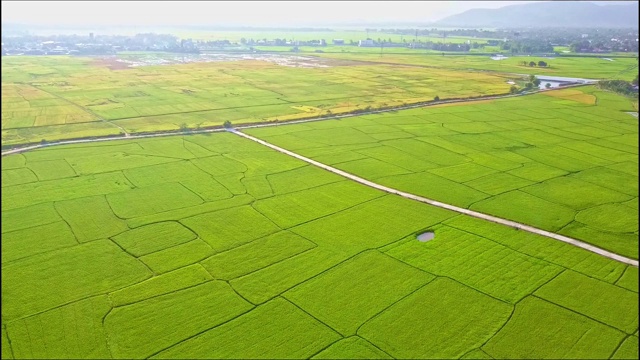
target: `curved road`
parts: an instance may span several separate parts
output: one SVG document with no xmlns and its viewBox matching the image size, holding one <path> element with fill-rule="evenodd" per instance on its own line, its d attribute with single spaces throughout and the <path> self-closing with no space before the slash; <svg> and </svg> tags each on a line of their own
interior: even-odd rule
<svg viewBox="0 0 640 360">
<path fill-rule="evenodd" d="M 337 174 L 349 179 L 385 192 L 395 194 L 410 199 L 478 218 L 540 235 L 567 243 L 620 262 L 638 267 L 638 260 L 631 259 L 611 252 L 581 241 L 561 235 L 516 222 L 500 218 L 463 208 L 404 192 L 378 184 L 319 162 L 282 148 L 257 138 L 233 129 L 228 129 L 228 131 L 235 134 L 263 145 L 280 152 Z"/>
</svg>

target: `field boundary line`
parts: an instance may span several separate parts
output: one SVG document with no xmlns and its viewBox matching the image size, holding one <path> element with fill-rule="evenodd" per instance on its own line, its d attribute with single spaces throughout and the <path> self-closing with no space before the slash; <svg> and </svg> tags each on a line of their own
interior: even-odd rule
<svg viewBox="0 0 640 360">
<path fill-rule="evenodd" d="M 84 112 L 96 117 L 98 121 L 112 125 L 120 129 L 124 134 L 124 136 L 129 136 L 129 133 L 125 129 L 118 125 L 110 121 L 99 115 L 93 111 L 82 106 L 72 101 L 65 98 L 60 95 L 43 89 L 39 86 L 33 85 L 29 85 L 41 91 L 51 95 L 68 103 L 78 108 Z M 61 125 L 67 124 L 66 123 Z"/>
<path fill-rule="evenodd" d="M 349 173 L 311 159 L 272 144 L 234 129 L 227 129 L 227 131 L 258 143 L 280 152 L 311 164 L 367 186 L 406 198 L 467 215 L 489 221 L 550 238 L 556 240 L 561 241 L 619 262 L 638 267 L 638 261 L 603 249 L 579 240 L 524 224 L 452 205 L 419 196 L 381 185 Z"/>
</svg>

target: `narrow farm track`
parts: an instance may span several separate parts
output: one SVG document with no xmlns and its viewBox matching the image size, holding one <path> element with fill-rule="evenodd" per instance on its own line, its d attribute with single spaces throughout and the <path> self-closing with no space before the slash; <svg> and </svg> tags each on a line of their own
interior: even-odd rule
<svg viewBox="0 0 640 360">
<path fill-rule="evenodd" d="M 631 259 L 611 252 L 572 238 L 540 229 L 524 224 L 459 207 L 419 196 L 381 185 L 346 172 L 295 153 L 239 131 L 235 129 L 228 129 L 229 132 L 253 141 L 285 154 L 306 162 L 367 186 L 406 198 L 478 218 L 550 238 L 556 240 L 564 242 L 619 262 L 638 267 L 638 260 Z"/>
</svg>

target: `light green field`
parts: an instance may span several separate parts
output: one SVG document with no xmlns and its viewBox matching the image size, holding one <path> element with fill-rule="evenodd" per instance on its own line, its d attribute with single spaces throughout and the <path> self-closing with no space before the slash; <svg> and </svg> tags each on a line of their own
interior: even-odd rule
<svg viewBox="0 0 640 360">
<path fill-rule="evenodd" d="M 522 97 L 452 106 L 448 105 L 352 118 L 278 127 L 245 130 L 250 134 L 303 155 L 384 185 L 428 198 L 517 221 L 579 239 L 629 257 L 638 258 L 638 130 L 637 119 L 624 112 L 632 110 L 632 100 L 588 87 L 577 89 L 568 89 Z"/>
<path fill-rule="evenodd" d="M 314 55 L 326 58 L 380 62 L 399 64 L 410 64 L 423 66 L 463 70 L 471 69 L 497 71 L 495 72 L 530 74 L 566 77 L 573 77 L 593 79 L 622 79 L 630 81 L 637 75 L 638 58 L 633 56 L 616 58 L 612 62 L 598 57 L 575 57 L 559 56 L 555 58 L 532 56 L 513 56 L 505 55 L 509 58 L 502 60 L 491 60 L 488 55 L 447 54 L 443 57 L 441 52 L 428 52 L 422 51 L 423 54 L 410 53 L 404 54 L 384 54 L 384 50 L 391 53 L 391 49 L 382 50 L 384 55 L 380 56 L 379 47 L 375 53 L 363 53 L 359 51 L 315 53 Z M 523 60 L 528 63 L 534 60 L 536 64 L 540 61 L 545 61 L 549 67 L 531 67 L 522 65 Z"/>
<path fill-rule="evenodd" d="M 243 123 L 287 120 L 348 112 L 360 109 L 393 106 L 433 100 L 436 95 L 443 99 L 507 93 L 509 88 L 505 78 L 494 74 L 468 73 L 443 69 L 428 69 L 383 64 L 343 62 L 328 59 L 328 67 L 316 68 L 288 67 L 257 60 L 191 63 L 159 66 L 142 66 L 123 69 L 115 59 L 105 60 L 77 57 L 18 56 L 2 58 L 2 144 L 6 145 L 84 137 L 167 130 L 219 126 L 228 120 L 235 124 Z M 119 70 L 112 70 L 109 66 L 120 66 Z M 126 59 L 132 55 L 121 55 Z"/>
<path fill-rule="evenodd" d="M 479 358 L 637 357 L 638 298 L 637 269 L 570 245 L 371 189 L 229 133 L 53 147 L 2 158 L 2 177 L 11 172 L 11 181 L 2 184 L 2 358 Z M 424 119 L 414 113 L 336 121 L 334 126 L 362 132 L 360 137 L 334 136 L 340 145 L 331 146 L 331 129 L 322 123 L 264 129 L 265 138 L 276 137 L 281 129 L 292 129 L 290 142 L 298 130 L 319 131 L 313 147 L 298 139 L 299 152 L 314 150 L 318 156 L 338 158 L 348 152 L 362 152 L 369 161 L 353 165 L 353 171 L 375 171 L 377 161 L 387 161 L 404 152 L 405 157 L 391 164 L 410 172 L 451 167 L 472 156 L 483 164 L 434 176 L 455 184 L 456 176 L 466 175 L 466 182 L 518 168 L 518 161 L 527 157 L 510 150 L 476 151 L 470 142 L 461 154 L 413 137 L 411 130 L 430 138 L 420 126 Z M 390 131 L 408 133 L 411 146 L 402 151 L 399 141 L 387 155 L 368 140 Z M 442 117 L 441 138 L 459 133 L 443 125 L 454 124 L 476 130 L 465 114 L 429 114 L 430 124 Z M 616 184 L 625 184 L 636 160 L 621 151 L 620 158 L 603 167 L 617 173 Z M 47 171 L 42 162 L 65 163 L 71 168 L 40 179 Z M 420 242 L 414 237 L 428 228 L 437 234 L 430 242 Z M 411 161 L 413 156 L 430 152 L 452 157 Z M 496 135 L 486 145 L 518 142 Z M 488 119 L 494 117 L 477 105 L 473 110 Z M 549 174 L 547 167 L 531 168 L 534 173 Z M 581 181 L 600 176 L 606 173 L 590 173 Z M 626 124 L 617 116 L 610 124 Z"/>
</svg>

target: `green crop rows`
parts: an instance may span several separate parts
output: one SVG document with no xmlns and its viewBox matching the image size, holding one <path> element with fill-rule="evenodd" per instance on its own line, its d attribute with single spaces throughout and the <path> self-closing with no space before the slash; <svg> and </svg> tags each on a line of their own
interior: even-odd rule
<svg viewBox="0 0 640 360">
<path fill-rule="evenodd" d="M 520 222 L 578 239 L 629 257 L 638 259 L 638 130 L 637 119 L 624 112 L 633 110 L 631 102 L 626 98 L 588 87 L 577 89 L 566 89 L 520 98 L 514 98 L 452 106 L 447 105 L 344 119 L 247 130 L 249 134 L 329 165 L 387 186 L 443 202 Z"/>
<path fill-rule="evenodd" d="M 2 157 L 2 358 L 518 358 L 630 358 L 638 357 L 638 269 L 557 241 L 374 190 L 229 133 L 55 147 Z M 256 130 L 251 133 L 349 171 L 412 192 L 509 217 L 525 216 L 536 210 L 532 218 L 518 219 L 582 238 L 630 255 L 637 242 L 637 221 L 619 207 L 637 210 L 637 150 L 628 115 L 615 112 L 599 122 L 578 116 L 595 112 L 585 106 L 553 102 L 555 98 L 541 96 L 470 107 L 472 112 L 453 107 Z M 509 108 L 535 107 L 540 117 L 500 115 Z M 536 199 L 526 211 L 502 199 L 510 193 L 509 201 Z M 595 145 L 607 150 L 595 163 L 587 161 Z M 416 235 L 428 229 L 437 235 L 429 242 L 417 242 Z M 587 121 L 594 132 L 590 135 L 570 130 Z M 559 154 L 564 148 L 585 155 L 580 159 Z M 552 126 L 544 125 L 562 110 L 566 113 Z M 575 196 L 565 194 L 577 184 Z M 588 234 L 608 234 L 596 240 Z M 607 221 L 608 210 L 618 218 Z M 596 93 L 602 105 L 606 96 Z M 465 135 L 480 134 L 479 140 Z"/>
</svg>

